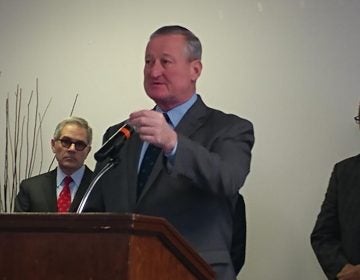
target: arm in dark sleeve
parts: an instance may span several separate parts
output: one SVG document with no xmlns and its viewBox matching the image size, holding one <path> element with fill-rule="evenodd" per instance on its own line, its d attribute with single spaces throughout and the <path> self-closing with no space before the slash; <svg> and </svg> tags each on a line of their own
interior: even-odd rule
<svg viewBox="0 0 360 280">
<path fill-rule="evenodd" d="M 15 199 L 15 203 L 14 212 L 29 212 L 30 210 L 30 200 L 28 192 L 26 191 L 26 187 L 24 182 L 23 180 L 20 184 L 19 191 Z"/>
<path fill-rule="evenodd" d="M 243 196 L 239 193 L 235 209 L 233 221 L 233 232 L 231 248 L 231 257 L 234 269 L 236 275 L 239 273 L 245 262 L 246 250 L 246 211 L 245 204 Z"/>
<path fill-rule="evenodd" d="M 211 136 L 213 140 L 210 145 L 203 145 L 195 140 L 179 135 L 178 136 L 178 144 L 174 164 L 172 171 L 193 181 L 196 185 L 213 193 L 233 197 L 243 185 L 250 170 L 251 150 L 254 143 L 254 133 L 252 124 L 248 121 L 243 119 L 241 120 L 230 119 L 228 125 L 224 126 Z"/>
<path fill-rule="evenodd" d="M 330 182 L 326 193 L 324 202 L 323 203 L 311 236 L 311 244 L 319 262 L 328 279 L 336 279 L 336 275 L 348 262 L 342 251 L 340 236 L 340 225 L 338 217 L 338 171 L 336 165 L 331 176 Z"/>
</svg>

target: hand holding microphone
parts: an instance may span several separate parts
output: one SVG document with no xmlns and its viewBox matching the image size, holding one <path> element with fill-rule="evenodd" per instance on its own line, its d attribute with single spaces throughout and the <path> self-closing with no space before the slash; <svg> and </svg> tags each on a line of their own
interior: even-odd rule
<svg viewBox="0 0 360 280">
<path fill-rule="evenodd" d="M 140 139 L 156 146 L 162 149 L 165 153 L 169 153 L 175 146 L 177 142 L 177 135 L 176 133 L 164 117 L 162 113 L 152 110 L 142 110 L 131 113 L 129 119 L 129 123 L 131 126 L 136 128 L 136 132 L 139 134 Z"/>
<path fill-rule="evenodd" d="M 94 155 L 95 159 L 99 162 L 100 162 L 109 157 L 113 157 L 127 140 L 130 138 L 134 131 L 134 128 L 126 122 L 125 123 L 125 124 L 116 131 L 102 146 Z"/>
<path fill-rule="evenodd" d="M 151 110 L 141 110 L 130 114 L 130 118 L 126 121 L 124 125 L 117 130 L 102 146 L 94 155 L 95 159 L 100 162 L 107 158 L 110 158 L 116 155 L 119 150 L 135 131 L 139 134 L 140 139 L 161 148 L 166 153 L 171 152 L 176 145 L 177 141 L 177 135 L 176 133 L 164 117 L 162 113 Z"/>
</svg>

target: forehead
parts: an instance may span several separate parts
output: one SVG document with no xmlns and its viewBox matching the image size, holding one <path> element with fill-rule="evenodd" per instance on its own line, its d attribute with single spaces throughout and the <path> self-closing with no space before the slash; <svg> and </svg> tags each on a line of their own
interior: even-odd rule
<svg viewBox="0 0 360 280">
<path fill-rule="evenodd" d="M 66 136 L 75 139 L 79 140 L 83 140 L 87 138 L 87 133 L 86 129 L 76 124 L 66 124 L 61 131 L 61 136 Z"/>
<path fill-rule="evenodd" d="M 182 35 L 160 35 L 153 37 L 148 43 L 146 49 L 146 55 L 167 55 L 184 54 L 186 49 L 186 41 L 184 36 Z"/>
</svg>

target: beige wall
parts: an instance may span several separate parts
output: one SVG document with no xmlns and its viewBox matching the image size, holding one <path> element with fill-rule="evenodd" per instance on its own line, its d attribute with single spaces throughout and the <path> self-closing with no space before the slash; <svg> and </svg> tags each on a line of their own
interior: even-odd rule
<svg viewBox="0 0 360 280">
<path fill-rule="evenodd" d="M 108 126 L 124 119 L 134 110 L 151 107 L 152 103 L 145 96 L 142 86 L 143 54 L 148 35 L 158 27 L 167 24 L 181 24 L 193 30 L 202 40 L 204 51 L 203 60 L 204 70 L 197 88 L 208 105 L 249 118 L 254 124 L 256 136 L 251 173 L 243 190 L 246 199 L 248 220 L 248 240 L 246 265 L 240 275 L 243 280 L 325 279 L 309 246 L 309 236 L 325 192 L 332 167 L 334 163 L 359 151 L 359 133 L 352 120 L 359 102 L 360 44 L 360 2 L 351 0 L 304 0 L 300 1 L 278 0 L 257 1 L 249 0 L 217 0 L 149 1 L 131 0 L 105 1 L 0 0 L 0 129 L 4 131 L 4 101 L 7 94 L 12 96 L 18 83 L 23 89 L 25 99 L 35 87 L 35 79 L 39 77 L 40 109 L 52 98 L 51 104 L 43 125 L 45 150 L 57 122 L 69 114 L 75 95 L 79 94 L 75 114 L 86 118 L 94 128 L 94 151 L 100 146 L 102 134 Z M 45 167 L 51 159 L 50 149 L 44 160 Z M 3 163 L 3 147 L 0 151 L 0 168 Z M 88 164 L 93 168 L 92 152 Z"/>
</svg>

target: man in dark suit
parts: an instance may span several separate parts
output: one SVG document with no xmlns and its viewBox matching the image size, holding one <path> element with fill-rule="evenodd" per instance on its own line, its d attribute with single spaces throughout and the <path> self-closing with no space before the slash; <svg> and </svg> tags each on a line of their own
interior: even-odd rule
<svg viewBox="0 0 360 280">
<path fill-rule="evenodd" d="M 320 264 L 328 279 L 353 280 L 360 280 L 360 155 L 343 160 L 335 165 L 331 176 L 329 185 L 319 214 L 311 236 L 311 243 Z M 355 119 L 359 124 L 359 115 Z"/>
<path fill-rule="evenodd" d="M 92 131 L 86 120 L 78 117 L 71 117 L 64 120 L 57 125 L 51 144 L 52 149 L 58 163 L 58 167 L 52 171 L 23 180 L 20 184 L 20 189 L 15 201 L 15 212 L 60 212 L 58 206 L 61 200 L 61 196 L 65 190 L 65 179 L 68 175 L 69 180 L 68 189 L 68 200 L 61 212 L 75 212 L 85 192 L 91 181 L 93 172 L 83 163 L 91 149 Z"/>
<path fill-rule="evenodd" d="M 127 122 L 135 128 L 136 132 L 113 157 L 117 159 L 117 165 L 106 173 L 98 182 L 89 198 L 85 211 L 129 212 L 162 217 L 167 219 L 214 269 L 218 279 L 235 280 L 235 274 L 230 254 L 233 228 L 233 216 L 239 189 L 244 183 L 250 168 L 251 151 L 254 140 L 253 128 L 250 122 L 237 116 L 207 107 L 200 96 L 196 92 L 196 82 L 202 70 L 200 41 L 193 33 L 181 26 L 166 26 L 159 29 L 152 34 L 146 48 L 144 72 L 144 87 L 147 94 L 156 104 L 154 110 L 143 110 L 131 113 Z M 109 128 L 103 137 L 105 142 L 123 123 Z M 156 159 L 147 152 L 157 149 L 159 153 Z M 96 171 L 100 170 L 107 160 L 97 164 Z"/>
</svg>

